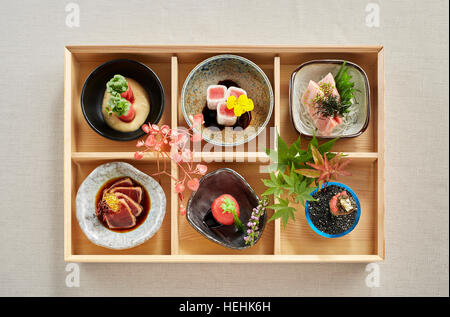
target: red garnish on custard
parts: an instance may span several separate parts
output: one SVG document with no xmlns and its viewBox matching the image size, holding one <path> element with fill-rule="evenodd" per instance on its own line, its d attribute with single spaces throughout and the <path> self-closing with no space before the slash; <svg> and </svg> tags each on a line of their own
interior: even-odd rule
<svg viewBox="0 0 450 317">
<path fill-rule="evenodd" d="M 127 115 L 122 115 L 118 118 L 122 121 L 127 122 L 133 121 L 132 120 L 135 118 L 136 112 L 135 112 L 133 103 L 131 103 L 129 110 Z"/>
<path fill-rule="evenodd" d="M 127 100 L 132 104 L 134 103 L 135 99 L 130 83 L 127 81 L 128 86 L 128 90 L 122 93 L 121 92 L 121 97 L 125 98 Z"/>
<path fill-rule="evenodd" d="M 130 122 L 133 120 L 134 120 L 136 113 L 133 106 L 134 106 L 134 104 L 135 98 L 129 82 L 127 81 L 128 86 L 128 90 L 122 93 L 121 92 L 121 97 L 125 98 L 131 104 L 127 115 L 122 115 L 118 118 L 122 121 L 126 122 Z"/>
</svg>

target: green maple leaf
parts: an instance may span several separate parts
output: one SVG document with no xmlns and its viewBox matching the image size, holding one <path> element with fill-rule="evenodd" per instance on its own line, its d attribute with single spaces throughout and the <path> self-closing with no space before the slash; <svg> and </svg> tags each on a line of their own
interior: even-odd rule
<svg viewBox="0 0 450 317">
<path fill-rule="evenodd" d="M 287 175 L 283 173 L 282 176 L 284 181 L 283 188 L 288 191 L 289 191 L 289 195 L 295 192 L 295 188 L 298 183 L 302 181 L 303 177 L 303 176 L 295 172 L 295 168 L 294 164 L 292 164 L 290 169 L 290 173 L 291 174 Z"/>
<path fill-rule="evenodd" d="M 279 199 L 279 203 L 266 207 L 273 209 L 275 212 L 269 220 L 269 222 L 279 218 L 282 218 L 283 228 L 285 228 L 289 218 L 293 219 L 295 222 L 295 218 L 294 213 L 297 210 L 294 208 L 289 206 L 289 201 L 288 199 L 284 200 L 280 198 Z"/>
<path fill-rule="evenodd" d="M 318 201 L 312 197 L 311 194 L 315 189 L 315 187 L 310 187 L 309 184 L 310 182 L 305 179 L 301 182 L 296 183 L 295 190 L 295 198 L 296 202 L 300 203 L 304 206 L 305 205 L 305 201 Z"/>
<path fill-rule="evenodd" d="M 262 179 L 264 185 L 269 188 L 261 195 L 264 196 L 273 195 L 277 197 L 281 195 L 283 191 L 283 186 L 282 173 L 278 173 L 277 177 L 274 172 L 270 173 L 270 179 Z"/>
<path fill-rule="evenodd" d="M 293 143 L 289 147 L 277 132 L 277 149 L 267 149 L 266 152 L 272 162 L 269 167 L 270 179 L 262 179 L 263 183 L 268 189 L 261 195 L 266 196 L 273 195 L 274 199 L 278 199 L 279 203 L 266 207 L 275 210 L 269 221 L 280 218 L 282 219 L 283 225 L 285 227 L 289 219 L 295 220 L 294 212 L 297 210 L 293 207 L 289 206 L 290 199 L 297 203 L 304 205 L 306 201 L 315 201 L 311 194 L 316 188 L 311 186 L 319 175 L 310 175 L 311 178 L 305 177 L 295 170 L 302 169 L 304 174 L 310 174 L 315 172 L 306 162 L 312 163 L 314 161 L 313 154 L 313 150 L 316 149 L 315 156 L 318 157 L 318 153 L 325 154 L 330 161 L 336 154 L 329 152 L 338 138 L 333 139 L 320 145 L 314 134 L 312 140 L 308 143 L 306 151 L 300 148 L 301 142 L 300 137 Z M 284 201 L 282 197 L 287 196 Z"/>
<path fill-rule="evenodd" d="M 305 167 L 305 163 L 308 162 L 312 162 L 313 160 L 312 149 L 311 145 L 318 149 L 318 151 L 322 154 L 327 153 L 327 154 L 328 159 L 332 159 L 335 155 L 334 153 L 328 153 L 331 150 L 335 143 L 339 138 L 332 139 L 326 142 L 319 146 L 319 144 L 317 138 L 316 138 L 314 133 L 313 132 L 313 137 L 311 141 L 309 142 L 307 151 L 301 150 L 303 152 L 299 152 L 299 155 L 295 161 L 295 166 L 296 168 L 300 168 Z M 307 165 L 306 168 L 310 168 Z"/>
<path fill-rule="evenodd" d="M 288 166 L 295 162 L 298 158 L 298 154 L 306 151 L 300 149 L 301 137 L 300 139 L 300 135 L 297 140 L 289 147 L 284 140 L 280 136 L 277 131 L 277 150 L 271 149 L 266 149 L 266 153 L 270 158 L 272 163 L 269 168 L 269 173 L 277 170 L 284 172 Z"/>
</svg>

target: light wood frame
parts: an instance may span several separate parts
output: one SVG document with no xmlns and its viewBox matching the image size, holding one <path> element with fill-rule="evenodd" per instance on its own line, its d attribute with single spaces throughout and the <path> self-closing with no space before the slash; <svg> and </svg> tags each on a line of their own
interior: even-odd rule
<svg viewBox="0 0 450 317">
<path fill-rule="evenodd" d="M 186 46 L 155 45 L 151 46 L 65 46 L 64 103 L 64 259 L 70 262 L 289 262 L 368 262 L 383 261 L 385 257 L 384 152 L 384 51 L 383 46 Z M 325 58 L 337 58 L 346 59 L 360 65 L 368 74 L 371 87 L 372 115 L 368 130 L 357 138 L 339 141 L 333 150 L 346 152 L 354 161 L 354 167 L 362 175 L 350 184 L 355 191 L 360 190 L 367 206 L 369 220 L 361 225 L 359 232 L 352 233 L 340 239 L 328 239 L 317 236 L 310 230 L 301 215 L 294 224 L 290 223 L 286 229 L 282 228 L 279 220 L 271 223 L 258 244 L 244 252 L 226 249 L 207 240 L 196 232 L 192 233 L 187 220 L 179 215 L 177 197 L 174 192 L 173 180 L 168 181 L 163 187 L 168 197 L 167 211 L 161 232 L 147 242 L 147 246 L 134 248 L 127 251 L 111 251 L 94 245 L 84 237 L 76 221 L 74 200 L 81 181 L 95 166 L 108 161 L 122 160 L 133 163 L 134 142 L 121 143 L 107 140 L 97 135 L 83 120 L 80 108 L 80 96 L 82 84 L 91 70 L 107 60 L 123 57 L 139 60 L 151 66 L 163 82 L 166 93 L 166 108 L 162 120 L 174 127 L 187 125 L 181 115 L 180 100 L 181 87 L 188 72 L 199 62 L 207 57 L 224 53 L 230 53 L 245 56 L 261 66 L 271 80 L 274 92 L 274 110 L 271 124 L 279 129 L 281 135 L 289 144 L 298 136 L 288 119 L 288 89 L 290 73 L 304 61 Z M 265 154 L 260 151 L 253 152 L 243 151 L 229 153 L 229 152 L 196 153 L 197 157 L 202 160 L 225 158 L 233 161 L 265 158 Z M 156 156 L 148 154 L 138 166 L 151 171 L 151 164 L 155 164 Z M 176 164 L 171 163 L 171 173 L 178 173 Z M 259 176 L 244 175 L 256 183 Z M 213 167 L 225 166 L 229 163 L 214 163 Z M 200 244 L 199 248 L 192 248 L 193 244 Z"/>
</svg>

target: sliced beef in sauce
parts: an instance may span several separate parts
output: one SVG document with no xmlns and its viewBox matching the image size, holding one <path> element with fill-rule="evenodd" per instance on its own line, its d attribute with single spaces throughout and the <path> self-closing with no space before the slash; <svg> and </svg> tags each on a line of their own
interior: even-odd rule
<svg viewBox="0 0 450 317">
<path fill-rule="evenodd" d="M 142 198 L 142 188 L 140 187 L 115 187 L 109 190 L 112 193 L 120 193 L 124 194 L 128 196 L 132 199 L 137 203 L 139 204 L 141 202 Z"/>
<path fill-rule="evenodd" d="M 133 183 L 131 179 L 129 178 L 123 178 L 112 184 L 109 188 L 110 189 L 114 188 L 115 187 L 132 187 L 133 185 Z"/>
<path fill-rule="evenodd" d="M 118 199 L 122 199 L 126 201 L 126 202 L 130 208 L 132 213 L 135 217 L 138 217 L 141 213 L 143 211 L 143 207 L 135 201 L 128 196 L 122 193 L 119 192 L 115 193 L 115 194 Z"/>
<path fill-rule="evenodd" d="M 119 206 L 117 211 L 115 212 L 111 210 L 108 212 L 103 213 L 104 220 L 108 225 L 111 229 L 118 228 L 124 229 L 126 228 L 130 228 L 136 225 L 136 217 L 132 214 L 131 209 L 127 203 L 124 199 L 119 199 Z"/>
</svg>

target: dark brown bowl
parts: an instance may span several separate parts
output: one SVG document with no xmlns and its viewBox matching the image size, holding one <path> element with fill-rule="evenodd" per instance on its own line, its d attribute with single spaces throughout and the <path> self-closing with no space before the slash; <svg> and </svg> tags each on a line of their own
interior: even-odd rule
<svg viewBox="0 0 450 317">
<path fill-rule="evenodd" d="M 244 226 L 247 224 L 251 216 L 253 209 L 258 206 L 259 198 L 243 177 L 233 170 L 228 168 L 221 168 L 201 177 L 199 189 L 191 195 L 188 203 L 186 216 L 189 223 L 200 233 L 210 240 L 228 248 L 237 249 L 245 249 L 249 247 L 244 240 L 245 233 L 238 231 L 234 225 L 228 226 L 222 225 L 208 226 L 204 220 L 209 218 L 211 205 L 216 198 L 223 194 L 231 194 L 237 201 L 240 208 L 240 219 Z M 266 221 L 266 212 L 260 217 L 259 235 L 254 244 L 256 244 L 263 232 Z"/>
</svg>

